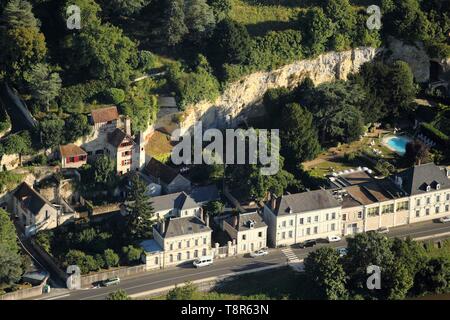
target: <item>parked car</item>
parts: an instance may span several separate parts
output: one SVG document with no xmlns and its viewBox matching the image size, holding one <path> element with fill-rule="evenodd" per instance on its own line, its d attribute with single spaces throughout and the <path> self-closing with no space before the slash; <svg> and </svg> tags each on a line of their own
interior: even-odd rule
<svg viewBox="0 0 450 320">
<path fill-rule="evenodd" d="M 206 266 L 214 264 L 213 263 L 213 257 L 211 256 L 203 256 L 193 261 L 193 265 L 197 268 Z"/>
<path fill-rule="evenodd" d="M 338 253 L 340 257 L 342 257 L 346 255 L 348 251 L 347 248 L 339 248 L 337 249 L 337 253 Z"/>
<path fill-rule="evenodd" d="M 317 241 L 315 240 L 308 240 L 304 241 L 305 242 L 299 244 L 299 247 L 302 248 L 312 247 L 316 245 L 317 243 Z"/>
<path fill-rule="evenodd" d="M 389 228 L 387 227 L 379 227 L 381 228 L 377 229 L 377 232 L 381 234 L 384 234 L 389 233 Z"/>
<path fill-rule="evenodd" d="M 104 281 L 103 282 L 103 286 L 107 287 L 109 286 L 116 285 L 120 284 L 120 279 L 119 277 L 115 277 L 113 278 L 108 279 Z"/>
<path fill-rule="evenodd" d="M 439 219 L 439 222 L 443 223 L 447 223 L 450 222 L 450 216 L 445 216 L 447 217 L 443 217 Z"/>
<path fill-rule="evenodd" d="M 332 236 L 328 236 L 327 238 L 327 241 L 330 243 L 334 242 L 338 242 L 341 241 L 341 237 L 340 237 L 336 235 Z"/>
<path fill-rule="evenodd" d="M 253 257 L 258 257 L 268 255 L 268 252 L 267 248 L 262 248 L 258 250 L 250 253 L 250 256 Z"/>
</svg>

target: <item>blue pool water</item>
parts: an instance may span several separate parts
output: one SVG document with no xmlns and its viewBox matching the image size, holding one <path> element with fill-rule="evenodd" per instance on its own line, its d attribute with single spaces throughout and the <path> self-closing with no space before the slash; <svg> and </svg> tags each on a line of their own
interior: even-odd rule
<svg viewBox="0 0 450 320">
<path fill-rule="evenodd" d="M 404 155 L 406 151 L 406 146 L 411 140 L 411 138 L 404 136 L 394 136 L 396 137 L 389 138 L 387 141 L 387 145 L 401 155 Z"/>
</svg>

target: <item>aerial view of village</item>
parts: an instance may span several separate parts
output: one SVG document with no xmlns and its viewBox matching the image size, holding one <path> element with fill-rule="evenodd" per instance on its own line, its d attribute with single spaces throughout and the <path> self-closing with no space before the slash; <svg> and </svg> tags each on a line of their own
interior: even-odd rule
<svg viewBox="0 0 450 320">
<path fill-rule="evenodd" d="M 325 301 L 450 300 L 450 0 L 0 0 L 0 301 L 2 307 L 9 300 L 59 301 L 66 300 L 125 300 L 156 305 L 176 300 L 186 301 L 177 314 L 215 316 L 219 312 L 234 315 L 269 315 L 270 301 Z M 195 302 L 232 301 L 221 309 L 196 307 Z M 244 301 L 256 301 L 241 309 Z"/>
</svg>

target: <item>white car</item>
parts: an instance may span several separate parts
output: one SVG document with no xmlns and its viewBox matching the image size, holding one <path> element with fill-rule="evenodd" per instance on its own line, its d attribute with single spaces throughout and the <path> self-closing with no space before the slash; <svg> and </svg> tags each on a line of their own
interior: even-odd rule
<svg viewBox="0 0 450 320">
<path fill-rule="evenodd" d="M 439 222 L 444 223 L 449 223 L 450 221 L 450 216 L 445 216 L 447 217 L 443 217 L 439 219 Z"/>
<path fill-rule="evenodd" d="M 268 255 L 268 251 L 267 248 L 263 248 L 254 252 L 251 252 L 250 255 L 252 257 L 258 257 Z"/>
<path fill-rule="evenodd" d="M 206 266 L 214 264 L 213 263 L 213 257 L 209 256 L 203 256 L 193 261 L 193 265 L 197 268 Z"/>
<path fill-rule="evenodd" d="M 381 228 L 377 229 L 377 232 L 381 234 L 384 234 L 389 233 L 389 228 L 387 227 L 379 227 Z"/>
<path fill-rule="evenodd" d="M 327 241 L 330 243 L 335 242 L 337 242 L 341 241 L 341 237 L 334 235 L 336 236 L 329 236 L 327 237 Z"/>
</svg>

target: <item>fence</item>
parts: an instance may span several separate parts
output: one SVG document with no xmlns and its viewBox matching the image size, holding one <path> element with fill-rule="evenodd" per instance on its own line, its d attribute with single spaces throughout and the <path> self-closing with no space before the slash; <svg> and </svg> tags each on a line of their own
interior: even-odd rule
<svg viewBox="0 0 450 320">
<path fill-rule="evenodd" d="M 102 272 L 98 272 L 90 275 L 86 275 L 81 277 L 81 287 L 85 288 L 91 286 L 91 284 L 97 282 L 109 279 L 115 277 L 125 277 L 134 275 L 142 273 L 146 271 L 146 265 L 138 265 L 138 266 L 118 268 L 119 269 L 108 271 Z"/>
<path fill-rule="evenodd" d="M 41 295 L 43 291 L 43 288 L 46 284 L 48 278 L 46 278 L 39 286 L 23 289 L 1 295 L 0 296 L 0 300 L 16 300 L 25 299 Z"/>
</svg>

